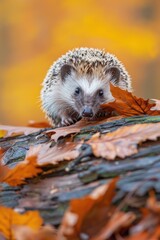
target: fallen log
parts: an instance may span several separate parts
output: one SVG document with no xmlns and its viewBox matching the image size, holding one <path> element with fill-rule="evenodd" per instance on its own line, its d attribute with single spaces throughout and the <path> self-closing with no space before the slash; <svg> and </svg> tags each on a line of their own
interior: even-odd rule
<svg viewBox="0 0 160 240">
<path fill-rule="evenodd" d="M 94 134 L 98 131 L 102 134 L 113 132 L 121 127 L 146 123 L 160 123 L 160 116 L 137 116 L 135 117 L 131 117 L 86 127 L 84 127 L 75 136 L 74 141 L 79 141 L 85 138 L 85 140 L 80 149 L 80 155 L 74 160 L 70 162 L 64 161 L 57 166 L 49 164 L 43 167 L 43 173 L 32 179 L 28 179 L 26 184 L 20 186 L 12 187 L 5 183 L 2 183 L 2 189 L 0 193 L 0 204 L 14 208 L 25 210 L 39 210 L 46 223 L 50 223 L 55 225 L 59 225 L 63 215 L 68 206 L 70 200 L 82 197 L 88 194 L 97 187 L 104 184 L 117 175 L 120 177 L 116 186 L 116 195 L 114 198 L 114 204 L 119 204 L 120 202 L 125 200 L 125 205 L 128 207 L 132 207 L 136 208 L 144 205 L 146 197 L 150 189 L 154 189 L 159 197 L 160 189 L 159 185 L 160 175 L 160 142 L 158 138 L 156 141 L 148 140 L 138 146 L 138 152 L 122 159 L 116 157 L 114 161 L 109 161 L 101 157 L 95 157 L 91 147 L 86 141 Z M 50 138 L 45 134 L 46 130 L 52 130 L 50 129 L 43 129 L 27 135 L 9 137 L 0 139 L 0 147 L 6 150 L 3 157 L 3 163 L 9 167 L 12 168 L 18 163 L 24 160 L 26 154 L 30 146 L 33 146 L 50 142 Z M 55 144 L 62 142 L 63 138 L 60 138 Z M 130 197 L 128 201 L 127 199 L 128 193 Z"/>
</svg>

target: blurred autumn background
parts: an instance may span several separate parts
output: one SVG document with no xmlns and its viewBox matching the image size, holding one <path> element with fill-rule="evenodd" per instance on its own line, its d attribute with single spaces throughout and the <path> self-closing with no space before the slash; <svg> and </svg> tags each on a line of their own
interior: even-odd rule
<svg viewBox="0 0 160 240">
<path fill-rule="evenodd" d="M 29 120 L 33 120 L 40 121 L 44 120 L 44 114 L 41 112 L 39 99 L 40 85 L 50 65 L 55 60 L 70 49 L 83 46 L 100 48 L 116 55 L 124 64 L 132 77 L 133 81 L 134 93 L 138 96 L 149 98 L 160 98 L 159 92 L 160 84 L 160 60 L 159 56 L 160 50 L 160 0 L 120 0 L 115 0 L 111 1 L 107 0 L 26 0 L 1 0 L 0 3 L 0 99 L 0 123 L 14 125 L 26 125 Z"/>
</svg>

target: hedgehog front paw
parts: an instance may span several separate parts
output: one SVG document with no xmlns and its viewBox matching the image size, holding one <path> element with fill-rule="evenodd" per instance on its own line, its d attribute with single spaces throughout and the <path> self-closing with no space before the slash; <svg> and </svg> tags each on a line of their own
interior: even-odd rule
<svg viewBox="0 0 160 240">
<path fill-rule="evenodd" d="M 61 126 L 67 126 L 73 124 L 74 122 L 72 118 L 62 118 L 61 121 Z"/>
<path fill-rule="evenodd" d="M 95 117 L 98 118 L 102 117 L 106 117 L 110 114 L 106 111 L 99 111 L 96 115 Z"/>
<path fill-rule="evenodd" d="M 77 123 L 77 118 L 73 118 L 67 117 L 69 118 L 64 117 L 66 118 L 61 118 L 60 122 L 56 125 L 59 127 L 68 126 L 74 124 L 76 121 Z"/>
</svg>

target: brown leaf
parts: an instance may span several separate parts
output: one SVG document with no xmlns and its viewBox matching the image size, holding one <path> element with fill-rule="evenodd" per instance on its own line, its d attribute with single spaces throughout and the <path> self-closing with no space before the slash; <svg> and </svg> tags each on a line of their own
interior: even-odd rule
<svg viewBox="0 0 160 240">
<path fill-rule="evenodd" d="M 109 239 L 113 234 L 114 233 L 119 230 L 123 228 L 128 228 L 133 222 L 136 218 L 135 214 L 131 212 L 126 213 L 122 212 L 115 212 L 111 217 L 108 222 L 107 222 L 105 226 L 103 226 L 102 231 L 101 229 L 100 233 L 96 234 L 97 235 L 90 240 L 100 240 Z"/>
<path fill-rule="evenodd" d="M 100 118 L 102 119 L 92 120 L 82 119 L 76 123 L 72 125 L 64 127 L 58 128 L 51 130 L 46 131 L 45 134 L 52 136 L 51 139 L 57 142 L 57 140 L 61 137 L 66 137 L 67 135 L 79 133 L 82 128 L 99 124 L 116 120 L 123 118 L 123 116 L 114 116 L 116 117 L 105 118 Z"/>
<path fill-rule="evenodd" d="M 32 120 L 30 120 L 28 124 L 28 127 L 30 127 L 34 128 L 32 127 L 37 128 L 48 128 L 52 126 L 47 122 L 36 122 Z"/>
<path fill-rule="evenodd" d="M 149 198 L 147 200 L 147 207 L 149 210 L 154 212 L 155 213 L 159 214 L 160 212 L 160 202 L 157 201 L 155 195 L 156 194 L 152 191 L 151 190 Z"/>
<path fill-rule="evenodd" d="M 160 226 L 157 226 L 154 231 L 152 235 L 153 236 L 149 236 L 149 240 L 159 240 L 160 238 Z M 148 240 L 147 238 L 146 240 Z"/>
<path fill-rule="evenodd" d="M 25 134 L 25 135 L 36 132 L 42 128 L 38 128 L 24 127 L 9 126 L 5 125 L 0 125 L 1 132 L 2 131 L 6 132 L 5 133 L 5 137 L 14 136 L 22 135 Z"/>
<path fill-rule="evenodd" d="M 9 240 L 13 240 L 15 239 L 13 231 L 13 226 L 18 225 L 18 226 L 22 226 L 24 225 L 34 230 L 38 230 L 39 229 L 43 222 L 38 212 L 36 211 L 29 211 L 23 214 L 20 214 L 18 213 L 14 210 L 13 209 L 1 206 L 0 207 L 0 232 Z"/>
<path fill-rule="evenodd" d="M 142 209 L 142 216 L 139 222 L 130 229 L 130 237 L 126 238 L 126 240 L 142 239 L 145 240 L 158 240 L 160 236 L 160 214 L 159 216 L 160 210 L 160 202 L 157 201 L 155 197 L 155 193 L 153 191 L 149 193 L 151 194 L 147 200 L 146 208 Z"/>
<path fill-rule="evenodd" d="M 38 145 L 38 147 L 32 148 L 29 151 L 24 161 L 20 163 L 15 167 L 12 169 L 8 170 L 6 174 L 2 180 L 1 181 L 5 182 L 12 186 L 15 186 L 20 185 L 25 183 L 25 179 L 28 178 L 30 178 L 38 175 L 38 174 L 43 171 L 41 169 L 37 167 L 37 155 L 40 148 Z"/>
<path fill-rule="evenodd" d="M 5 182 L 12 186 L 15 186 L 20 185 L 25 183 L 25 179 L 34 177 L 43 171 L 37 166 L 41 166 L 51 164 L 57 165 L 59 162 L 64 161 L 69 161 L 78 157 L 79 153 L 77 144 L 72 142 L 66 142 L 68 143 L 61 145 L 63 146 L 55 146 L 51 148 L 50 149 L 50 144 L 42 144 L 37 146 L 31 147 L 30 148 L 26 156 L 25 160 L 12 169 L 8 169 L 7 167 L 3 166 L 0 167 L 0 171 L 3 175 L 0 179 L 3 182 Z"/>
<path fill-rule="evenodd" d="M 151 233 L 150 235 L 147 231 L 145 232 L 141 232 L 130 236 L 124 239 L 127 240 L 152 240 L 150 239 L 151 235 Z M 151 239 L 154 240 L 159 240 L 157 239 Z"/>
<path fill-rule="evenodd" d="M 60 162 L 65 160 L 68 161 L 75 159 L 79 155 L 78 146 L 80 146 L 73 142 L 66 142 L 66 143 L 60 146 L 55 145 L 55 146 L 50 148 L 50 144 L 43 144 L 39 145 L 39 150 L 37 163 L 39 166 L 51 164 L 57 165 Z"/>
<path fill-rule="evenodd" d="M 56 230 L 51 226 L 47 225 L 40 228 L 40 229 L 36 231 L 31 228 L 30 228 L 26 226 L 16 226 L 13 228 L 14 234 L 15 238 L 16 236 L 16 240 L 58 240 L 56 236 Z"/>
<path fill-rule="evenodd" d="M 0 148 L 0 182 L 2 182 L 4 178 L 7 174 L 9 170 L 10 169 L 6 166 L 3 166 L 1 162 L 3 155 L 3 151 L 4 153 L 3 149 Z"/>
<path fill-rule="evenodd" d="M 46 131 L 45 134 L 47 134 L 49 137 L 51 134 L 51 139 L 55 141 L 56 143 L 57 141 L 60 137 L 66 137 L 67 135 L 74 134 L 80 132 L 80 128 L 76 127 L 76 124 L 75 124 L 73 125 L 72 125 L 64 127 L 58 128 L 51 130 Z"/>
<path fill-rule="evenodd" d="M 137 124 L 135 125 L 122 127 L 113 132 L 105 134 L 100 137 L 99 133 L 94 134 L 91 138 L 87 143 L 91 145 L 93 152 L 96 157 L 103 157 L 109 160 L 113 160 L 117 156 L 121 158 L 132 155 L 132 154 L 137 153 L 137 146 L 138 144 L 147 140 L 156 140 L 160 135 L 160 123 L 156 123 L 152 124 Z"/>
<path fill-rule="evenodd" d="M 151 109 L 152 111 L 155 110 L 156 112 L 156 110 L 160 111 L 160 100 L 156 99 L 150 99 L 155 102 L 155 107 L 154 105 Z"/>
<path fill-rule="evenodd" d="M 10 170 L 9 169 L 7 166 L 4 166 L 0 164 L 0 182 L 3 182 L 4 180 L 4 179 Z"/>
<path fill-rule="evenodd" d="M 160 109 L 154 108 L 152 108 L 156 106 L 156 104 L 148 102 L 150 101 L 148 100 L 144 100 L 143 98 L 139 98 L 133 95 L 132 93 L 122 89 L 114 86 L 111 84 L 110 83 L 110 87 L 113 97 L 116 99 L 114 100 L 116 101 L 105 104 L 102 105 L 102 108 L 107 110 L 108 106 L 109 108 L 113 108 L 118 114 L 127 116 L 140 115 L 148 114 L 149 115 L 160 115 Z"/>
<path fill-rule="evenodd" d="M 80 239 L 80 235 L 85 235 L 89 237 L 87 238 L 95 236 L 103 227 L 108 220 L 112 215 L 115 209 L 112 205 L 111 202 L 115 193 L 115 186 L 117 179 L 114 179 L 109 183 L 105 185 L 101 186 L 95 190 L 91 194 L 80 199 L 75 199 L 70 202 L 70 206 L 68 210 L 65 214 L 61 225 L 58 233 L 58 237 L 62 240 L 64 236 L 65 238 L 71 240 L 75 240 Z"/>
</svg>

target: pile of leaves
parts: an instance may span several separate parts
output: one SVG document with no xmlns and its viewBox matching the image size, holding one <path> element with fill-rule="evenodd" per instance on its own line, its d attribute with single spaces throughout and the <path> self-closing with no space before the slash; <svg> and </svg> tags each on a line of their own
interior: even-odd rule
<svg viewBox="0 0 160 240">
<path fill-rule="evenodd" d="M 153 141 L 157 140 L 160 136 L 160 120 L 155 123 L 149 123 L 137 124 L 129 126 L 123 126 L 111 132 L 101 133 L 100 128 L 94 126 L 100 126 L 107 122 L 111 122 L 128 117 L 143 115 L 156 116 L 160 115 L 160 100 L 152 100 L 153 102 L 134 96 L 128 92 L 111 85 L 111 91 L 116 101 L 101 106 L 103 109 L 109 113 L 108 117 L 94 121 L 81 120 L 73 125 L 66 127 L 50 129 L 48 125 L 44 123 L 35 124 L 31 122 L 29 127 L 22 127 L 0 126 L 0 136 L 3 141 L 39 131 L 39 137 L 44 135 L 50 140 L 46 143 L 41 143 L 30 147 L 24 160 L 10 169 L 5 162 L 4 158 L 7 148 L 1 147 L 0 152 L 1 165 L 0 166 L 0 175 L 1 189 L 7 184 L 13 187 L 27 184 L 29 179 L 33 179 L 34 177 L 44 175 L 44 168 L 49 165 L 54 169 L 58 168 L 62 162 L 67 162 L 67 166 L 74 166 L 75 161 L 83 159 L 81 150 L 84 145 L 90 146 L 93 157 L 104 158 L 106 162 L 115 161 L 117 157 L 122 160 L 131 155 L 138 153 L 140 144 L 148 140 Z M 119 177 L 116 177 L 95 189 L 92 193 L 81 198 L 72 200 L 63 217 L 61 224 L 57 227 L 45 224 L 38 211 L 30 211 L 24 212 L 20 209 L 14 208 L 8 208 L 4 206 L 0 206 L 0 239 L 20 239 L 29 240 L 33 239 L 42 240 L 59 240 L 63 239 L 100 240 L 110 239 L 123 240 L 121 239 L 130 240 L 138 239 L 145 240 L 155 240 L 160 238 L 160 205 L 157 199 L 154 191 L 148 192 L 148 196 L 144 206 L 137 211 L 134 209 L 125 209 L 125 199 L 117 204 L 113 204 L 116 194 L 116 187 Z M 78 135 L 83 133 L 87 126 L 90 132 L 79 139 Z M 70 167 L 66 167 L 66 171 L 70 171 Z M 92 132 L 91 129 L 97 130 Z"/>
</svg>

